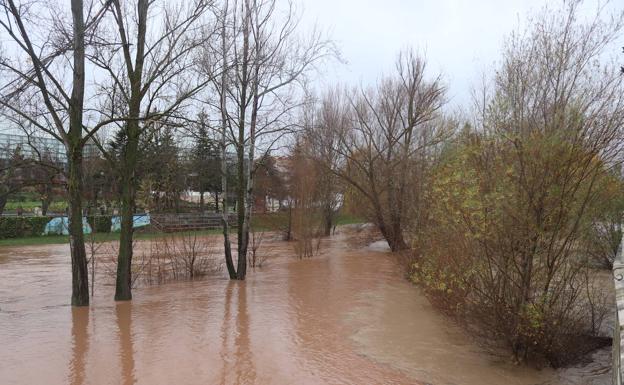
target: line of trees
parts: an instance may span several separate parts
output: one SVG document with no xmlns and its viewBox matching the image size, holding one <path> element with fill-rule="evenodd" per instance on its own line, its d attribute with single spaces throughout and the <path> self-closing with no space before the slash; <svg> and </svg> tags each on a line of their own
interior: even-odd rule
<svg viewBox="0 0 624 385">
<path fill-rule="evenodd" d="M 199 139 L 193 159 L 198 170 L 197 187 L 202 195 L 206 191 L 221 192 L 221 207 L 225 220 L 228 216 L 228 184 L 235 186 L 238 222 L 237 233 L 237 264 L 234 268 L 228 226 L 224 219 L 224 237 L 226 262 L 231 279 L 245 279 L 253 195 L 254 177 L 258 168 L 257 159 L 261 159 L 282 143 L 283 137 L 295 130 L 294 112 L 302 104 L 300 96 L 306 79 L 319 63 L 335 53 L 331 42 L 316 29 L 305 35 L 299 26 L 299 16 L 291 2 L 284 7 L 276 1 L 239 0 L 218 2 L 202 0 L 173 4 L 142 0 L 126 2 L 72 0 L 69 8 L 53 3 L 26 3 L 9 0 L 0 2 L 3 11 L 0 24 L 7 39 L 0 60 L 0 105 L 4 118 L 22 128 L 25 135 L 44 136 L 58 140 L 65 148 L 67 165 L 63 171 L 69 205 L 69 225 L 72 267 L 72 305 L 89 305 L 88 280 L 82 221 L 84 201 L 90 186 L 86 186 L 84 155 L 87 144 L 95 143 L 106 162 L 106 173 L 114 176 L 121 215 L 121 231 L 115 300 L 131 300 L 133 224 L 139 186 L 138 172 L 142 172 L 143 190 L 161 190 L 170 185 L 173 195 L 157 198 L 175 202 L 181 185 L 179 170 L 172 168 L 176 154 L 165 160 L 166 152 L 158 153 L 163 167 L 156 168 L 155 159 L 145 159 L 153 147 L 173 149 L 172 131 L 195 126 Z M 204 104 L 207 114 L 195 121 L 198 102 Z M 231 163 L 236 167 L 233 180 L 229 176 Z M 220 164 L 220 172 L 214 173 L 215 161 Z M 235 153 L 236 160 L 232 163 L 230 153 Z M 149 178 L 151 168 L 157 177 Z M 97 202 L 97 193 L 89 195 Z"/>
</svg>

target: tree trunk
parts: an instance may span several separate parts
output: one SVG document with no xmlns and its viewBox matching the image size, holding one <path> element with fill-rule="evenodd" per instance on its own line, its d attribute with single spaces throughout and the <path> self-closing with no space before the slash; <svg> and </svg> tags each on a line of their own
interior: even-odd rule
<svg viewBox="0 0 624 385">
<path fill-rule="evenodd" d="M 247 208 L 246 203 L 246 193 L 248 188 L 247 177 L 245 170 L 245 146 L 246 140 L 245 135 L 247 104 L 248 103 L 244 102 L 239 105 L 237 150 L 238 160 L 237 174 L 238 178 L 237 204 L 238 232 L 238 246 L 237 279 L 244 280 L 246 275 L 248 233 L 248 229 L 246 225 Z M 249 89 L 249 55 L 251 16 L 251 10 L 247 1 L 244 4 L 245 15 L 242 27 L 243 43 L 243 49 L 241 63 L 241 75 L 240 100 L 246 101 Z M 250 143 L 253 143 L 253 139 L 250 139 Z M 253 159 L 249 159 L 250 164 Z"/>
<path fill-rule="evenodd" d="M 128 79 L 130 83 L 130 99 L 128 105 L 128 115 L 130 119 L 126 121 L 127 141 L 122 158 L 121 171 L 122 178 L 121 217 L 121 233 L 118 254 L 115 301 L 132 300 L 131 287 L 132 281 L 131 274 L 133 251 L 133 221 L 136 196 L 135 175 L 137 163 L 139 138 L 141 133 L 139 122 L 141 111 L 141 101 L 144 95 L 142 91 L 143 82 L 142 74 L 145 56 L 148 10 L 151 3 L 147 0 L 138 0 L 137 5 L 137 32 L 135 59 L 135 63 L 133 68 L 129 44 L 123 47 Z M 121 17 L 117 20 L 120 36 L 125 40 L 126 32 L 122 19 L 121 2 L 114 1 L 115 13 Z"/>
<path fill-rule="evenodd" d="M 219 212 L 219 192 L 217 191 L 215 191 L 215 212 Z"/>
<path fill-rule="evenodd" d="M 289 202 L 288 213 L 288 219 L 286 233 L 285 237 L 285 241 L 291 241 L 292 239 L 292 221 L 293 217 L 292 212 L 292 208 L 293 202 L 291 201 Z"/>
<path fill-rule="evenodd" d="M 226 138 L 227 132 L 227 118 L 226 89 L 227 71 L 223 70 L 221 74 L 220 106 L 221 120 L 221 166 L 222 200 L 222 224 L 224 240 L 224 249 L 227 268 L 230 280 L 236 279 L 236 270 L 233 263 L 231 248 L 231 243 L 229 237 L 229 224 L 227 198 L 227 142 Z M 228 13 L 228 1 L 225 1 L 221 29 L 221 41 L 222 57 L 224 68 L 228 68 L 225 64 L 227 60 L 226 29 L 226 17 Z"/>
<path fill-rule="evenodd" d="M 46 196 L 41 200 L 42 208 L 42 215 L 45 216 L 47 215 L 48 207 L 49 209 L 50 200 L 48 196 Z"/>
<path fill-rule="evenodd" d="M 253 209 L 253 189 L 255 169 L 254 168 L 256 129 L 259 100 L 258 89 L 258 64 L 254 64 L 253 89 L 253 98 L 250 125 L 249 142 L 249 148 L 247 164 L 247 169 L 244 202 L 245 203 L 242 227 L 242 233 L 244 236 L 242 244 L 242 249 L 239 249 L 238 280 L 244 280 L 246 276 L 247 260 L 247 255 L 249 240 L 249 235 L 251 223 L 251 217 Z M 256 55 L 260 55 L 256 47 Z"/>
<path fill-rule="evenodd" d="M 326 236 L 327 237 L 331 235 L 331 231 L 333 226 L 333 210 L 330 209 L 326 209 L 324 217 L 324 236 Z"/>
<path fill-rule="evenodd" d="M 204 213 L 204 203 L 205 205 L 204 198 L 204 191 L 200 189 L 200 212 Z"/>
<path fill-rule="evenodd" d="M 83 178 L 82 172 L 83 162 L 82 120 L 83 114 L 85 79 L 85 61 L 83 0 L 71 0 L 74 40 L 73 69 L 71 102 L 69 108 L 69 129 L 65 144 L 67 151 L 69 173 L 68 180 L 69 206 L 69 223 L 70 249 L 72 265 L 72 293 L 71 302 L 72 306 L 89 306 L 89 292 L 87 262 L 83 231 L 82 212 Z"/>
<path fill-rule="evenodd" d="M 246 190 L 246 183 L 244 159 L 244 146 L 241 144 L 238 150 L 238 178 L 237 201 L 237 223 L 238 245 L 237 255 L 238 255 L 236 279 L 244 280 L 246 273 L 246 265 L 247 259 L 246 254 L 247 234 L 245 228 L 246 202 L 245 200 Z M 240 143 L 244 143 L 244 137 L 239 136 Z"/>
<path fill-rule="evenodd" d="M 131 273 L 132 269 L 133 245 L 133 224 L 135 197 L 135 173 L 138 145 L 138 123 L 134 122 L 128 124 L 128 140 L 126 147 L 123 161 L 121 201 L 121 230 L 117 266 L 117 270 L 115 298 L 116 301 L 124 301 L 132 299 L 131 289 L 132 281 Z M 137 127 L 133 126 L 137 123 Z"/>
<path fill-rule="evenodd" d="M 88 272 L 86 252 L 84 238 L 82 216 L 82 194 L 83 190 L 82 169 L 82 146 L 73 144 L 71 152 L 68 154 L 69 162 L 68 190 L 69 198 L 69 226 L 68 230 L 70 239 L 70 247 L 72 270 L 72 293 L 71 302 L 72 306 L 89 306 L 89 295 Z"/>
<path fill-rule="evenodd" d="M 2 194 L 0 196 L 0 215 L 2 215 L 8 199 L 8 195 Z"/>
<path fill-rule="evenodd" d="M 408 246 L 404 239 L 401 229 L 396 229 L 394 225 L 392 228 L 388 228 L 385 221 L 378 219 L 377 222 L 377 226 L 384 238 L 387 242 L 392 252 L 398 252 L 403 251 L 408 249 Z"/>
<path fill-rule="evenodd" d="M 401 214 L 396 212 L 396 216 L 392 219 L 392 235 L 393 241 L 391 246 L 390 244 L 392 252 L 397 252 L 405 250 L 409 248 L 404 238 L 402 225 L 401 224 Z"/>
<path fill-rule="evenodd" d="M 408 245 L 407 244 L 404 239 L 404 237 L 401 231 L 400 231 L 396 233 L 393 233 L 391 237 L 388 241 L 390 248 L 392 252 L 398 252 L 403 251 L 409 249 Z"/>
</svg>

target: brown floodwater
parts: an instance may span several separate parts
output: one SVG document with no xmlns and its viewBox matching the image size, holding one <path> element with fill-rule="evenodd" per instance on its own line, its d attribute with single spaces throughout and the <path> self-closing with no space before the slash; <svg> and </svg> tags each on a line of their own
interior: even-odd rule
<svg viewBox="0 0 624 385">
<path fill-rule="evenodd" d="M 69 307 L 70 273 L 67 245 L 0 248 L 0 384 L 353 384 L 518 385 L 607 384 L 609 379 L 608 350 L 599 351 L 590 365 L 560 371 L 538 370 L 513 366 L 484 352 L 458 327 L 434 311 L 418 289 L 404 280 L 392 255 L 377 245 L 355 250 L 339 235 L 323 246 L 321 255 L 305 260 L 294 259 L 291 245 L 268 241 L 260 252 L 271 256 L 263 267 L 250 272 L 245 282 L 231 282 L 222 274 L 197 280 L 142 287 L 135 290 L 133 302 L 114 303 L 111 283 L 102 277 L 96 280 L 95 296 L 89 309 Z"/>
</svg>

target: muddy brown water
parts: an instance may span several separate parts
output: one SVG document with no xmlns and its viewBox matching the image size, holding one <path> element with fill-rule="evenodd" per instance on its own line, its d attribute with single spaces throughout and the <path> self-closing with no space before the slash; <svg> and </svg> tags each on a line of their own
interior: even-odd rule
<svg viewBox="0 0 624 385">
<path fill-rule="evenodd" d="M 598 351 L 590 365 L 560 371 L 538 370 L 512 366 L 484 352 L 459 328 L 435 312 L 417 288 L 403 280 L 393 257 L 377 244 L 353 251 L 340 234 L 324 247 L 320 256 L 304 260 L 293 258 L 291 245 L 271 241 L 260 251 L 271 255 L 264 267 L 251 272 L 245 282 L 230 282 L 224 274 L 193 281 L 175 282 L 135 289 L 133 302 L 116 303 L 112 300 L 113 286 L 98 283 L 91 307 L 75 309 L 69 306 L 70 276 L 68 247 L 64 245 L 11 248 L 0 247 L 0 384 L 353 384 L 518 385 L 609 384 L 609 350 Z"/>
</svg>

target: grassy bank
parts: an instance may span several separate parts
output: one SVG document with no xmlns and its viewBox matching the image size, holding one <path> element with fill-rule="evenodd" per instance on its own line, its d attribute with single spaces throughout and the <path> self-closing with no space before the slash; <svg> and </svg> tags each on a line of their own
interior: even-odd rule
<svg viewBox="0 0 624 385">
<path fill-rule="evenodd" d="M 65 235 L 48 235 L 46 236 L 16 238 L 0 239 L 0 247 L 7 246 L 24 246 L 41 245 L 64 244 L 69 242 L 69 237 Z M 253 221 L 253 225 L 260 231 L 277 231 L 287 225 L 287 216 L 283 213 L 268 215 L 264 214 L 256 216 Z M 141 240 L 159 238 L 167 236 L 169 233 L 137 231 L 134 235 L 134 239 Z M 119 233 L 95 233 L 93 236 L 96 242 L 119 241 Z M 360 223 L 366 222 L 363 219 L 349 215 L 341 215 L 337 218 L 336 225 L 342 225 Z M 221 234 L 221 229 L 214 229 L 212 230 L 203 230 L 191 232 L 191 234 L 204 235 Z M 88 242 L 90 235 L 86 235 Z M 232 229 L 234 233 L 237 231 Z"/>
</svg>

